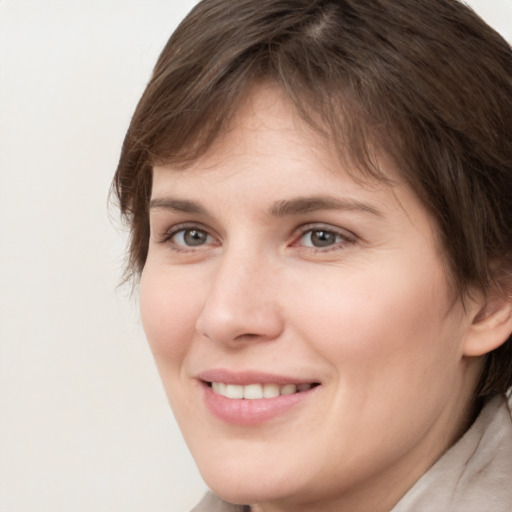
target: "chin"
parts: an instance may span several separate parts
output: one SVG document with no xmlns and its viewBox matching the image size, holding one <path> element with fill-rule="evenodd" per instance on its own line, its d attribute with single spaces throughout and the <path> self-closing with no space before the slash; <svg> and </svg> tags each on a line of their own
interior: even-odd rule
<svg viewBox="0 0 512 512">
<path fill-rule="evenodd" d="M 203 468 L 199 462 L 198 467 L 205 482 L 214 493 L 225 501 L 236 504 L 249 504 L 280 501 L 288 499 L 295 493 L 291 487 L 301 485 L 297 478 L 297 475 L 283 474 L 275 470 L 275 465 L 264 465 L 267 467 L 258 467 L 247 464 L 241 464 L 239 459 L 233 465 L 224 461 L 218 464 L 208 462 Z"/>
</svg>

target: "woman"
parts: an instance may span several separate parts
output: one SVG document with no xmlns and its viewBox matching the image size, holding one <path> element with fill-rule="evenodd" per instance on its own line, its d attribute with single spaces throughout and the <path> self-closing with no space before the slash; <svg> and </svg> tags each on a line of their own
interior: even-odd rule
<svg viewBox="0 0 512 512">
<path fill-rule="evenodd" d="M 511 297 L 512 207 L 512 56 L 511 47 L 468 8 L 454 0 L 204 0 L 190 13 L 166 45 L 128 129 L 114 183 L 122 211 L 131 225 L 130 269 L 140 281 L 141 318 L 173 411 L 206 483 L 213 490 L 195 510 L 308 511 L 512 511 L 512 423 L 505 393 L 512 384 L 512 301 Z"/>
</svg>

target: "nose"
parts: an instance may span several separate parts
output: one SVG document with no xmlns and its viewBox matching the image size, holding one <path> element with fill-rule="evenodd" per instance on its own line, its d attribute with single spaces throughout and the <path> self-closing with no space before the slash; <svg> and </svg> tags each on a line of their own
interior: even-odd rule
<svg viewBox="0 0 512 512">
<path fill-rule="evenodd" d="M 248 257 L 246 251 L 240 251 L 246 253 L 238 256 L 225 256 L 218 262 L 210 275 L 211 281 L 208 293 L 196 325 L 197 331 L 202 335 L 219 344 L 234 347 L 250 342 L 270 341 L 278 338 L 284 328 L 283 320 L 278 303 L 278 284 L 271 267 L 263 257 Z"/>
</svg>

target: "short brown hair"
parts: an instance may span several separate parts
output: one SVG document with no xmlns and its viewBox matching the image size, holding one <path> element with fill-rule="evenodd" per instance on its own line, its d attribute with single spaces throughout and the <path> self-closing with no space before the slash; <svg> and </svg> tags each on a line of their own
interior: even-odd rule
<svg viewBox="0 0 512 512">
<path fill-rule="evenodd" d="M 138 105 L 125 138 L 113 186 L 123 215 L 129 220 L 131 231 L 128 271 L 137 276 L 145 266 L 149 237 L 148 201 L 151 193 L 152 165 L 161 162 L 184 166 L 202 155 L 227 126 L 243 96 L 256 81 L 272 80 L 281 86 L 305 121 L 333 140 L 343 156 L 369 175 L 384 179 L 371 155 L 383 151 L 392 158 L 402 178 L 409 184 L 436 221 L 449 274 L 459 295 L 473 288 L 485 291 L 497 277 L 493 267 L 510 272 L 512 248 L 512 51 L 510 45 L 459 0 L 236 0 L 205 0 L 199 3 L 174 32 L 159 58 L 150 81 Z M 511 338 L 488 356 L 478 393 L 502 392 L 512 384 L 512 342 Z"/>
</svg>

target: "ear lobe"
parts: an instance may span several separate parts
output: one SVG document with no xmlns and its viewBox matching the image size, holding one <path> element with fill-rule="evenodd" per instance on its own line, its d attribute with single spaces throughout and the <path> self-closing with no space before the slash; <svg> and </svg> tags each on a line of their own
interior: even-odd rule
<svg viewBox="0 0 512 512">
<path fill-rule="evenodd" d="M 500 346 L 508 339 L 512 332 L 512 298 L 500 293 L 491 297 L 487 297 L 485 303 L 480 309 L 474 317 L 470 328 L 470 332 L 465 341 L 464 346 L 464 355 L 474 357 L 485 355 Z"/>
</svg>

